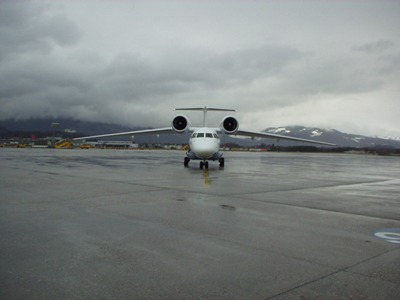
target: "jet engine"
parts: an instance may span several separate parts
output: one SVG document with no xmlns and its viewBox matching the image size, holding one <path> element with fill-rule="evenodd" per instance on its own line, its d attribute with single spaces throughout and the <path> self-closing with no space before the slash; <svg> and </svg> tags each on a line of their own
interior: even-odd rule
<svg viewBox="0 0 400 300">
<path fill-rule="evenodd" d="M 238 121 L 235 117 L 231 116 L 226 116 L 222 121 L 220 126 L 223 131 L 227 134 L 235 134 L 238 130 L 239 129 L 239 125 Z"/>
<path fill-rule="evenodd" d="M 187 117 L 183 115 L 176 115 L 172 121 L 172 127 L 174 131 L 178 133 L 182 133 L 188 130 L 189 126 L 189 121 Z"/>
</svg>

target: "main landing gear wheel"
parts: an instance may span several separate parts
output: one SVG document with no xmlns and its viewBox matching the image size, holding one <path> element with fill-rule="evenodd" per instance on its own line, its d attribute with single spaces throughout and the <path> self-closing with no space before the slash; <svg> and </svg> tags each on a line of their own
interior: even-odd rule
<svg viewBox="0 0 400 300">
<path fill-rule="evenodd" d="M 220 167 L 224 167 L 224 158 L 223 157 L 219 159 L 219 165 Z"/>
<path fill-rule="evenodd" d="M 190 158 L 189 157 L 185 157 L 184 160 L 184 166 L 187 167 L 188 167 L 190 160 Z"/>
<path fill-rule="evenodd" d="M 204 166 L 207 170 L 208 168 L 208 161 L 201 161 L 200 164 L 200 169 L 203 169 Z"/>
</svg>

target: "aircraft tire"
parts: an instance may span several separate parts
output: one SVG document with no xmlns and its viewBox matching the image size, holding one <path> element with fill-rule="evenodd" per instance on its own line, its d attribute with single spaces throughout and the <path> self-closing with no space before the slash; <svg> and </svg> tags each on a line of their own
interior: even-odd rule
<svg viewBox="0 0 400 300">
<path fill-rule="evenodd" d="M 190 158 L 189 157 L 185 157 L 184 160 L 184 166 L 187 167 L 188 167 L 190 160 Z"/>
<path fill-rule="evenodd" d="M 219 159 L 219 165 L 220 167 L 224 167 L 224 158 L 223 157 Z"/>
<path fill-rule="evenodd" d="M 205 161 L 204 164 L 205 168 L 208 169 L 208 161 Z"/>
<path fill-rule="evenodd" d="M 203 169 L 204 165 L 204 162 L 202 160 L 200 163 L 200 169 Z"/>
</svg>

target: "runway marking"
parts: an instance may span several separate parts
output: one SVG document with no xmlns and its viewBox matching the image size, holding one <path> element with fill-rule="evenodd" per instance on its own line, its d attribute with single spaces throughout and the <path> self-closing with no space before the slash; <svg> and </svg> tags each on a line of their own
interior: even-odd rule
<svg viewBox="0 0 400 300">
<path fill-rule="evenodd" d="M 205 168 L 203 172 L 204 184 L 205 187 L 208 187 L 210 183 L 209 173 L 208 168 Z"/>
<path fill-rule="evenodd" d="M 398 244 L 400 244 L 400 228 L 389 228 L 385 229 L 381 229 L 379 230 L 374 232 L 374 236 L 383 239 L 388 242 Z"/>
</svg>

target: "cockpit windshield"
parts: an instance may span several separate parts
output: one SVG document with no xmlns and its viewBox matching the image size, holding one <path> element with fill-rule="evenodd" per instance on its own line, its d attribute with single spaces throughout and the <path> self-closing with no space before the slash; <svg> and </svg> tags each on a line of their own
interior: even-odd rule
<svg viewBox="0 0 400 300">
<path fill-rule="evenodd" d="M 203 137 L 210 138 L 217 138 L 218 140 L 219 136 L 215 133 L 208 132 L 208 133 L 201 132 L 199 133 L 193 133 L 191 136 L 191 138 L 205 138 Z"/>
</svg>

